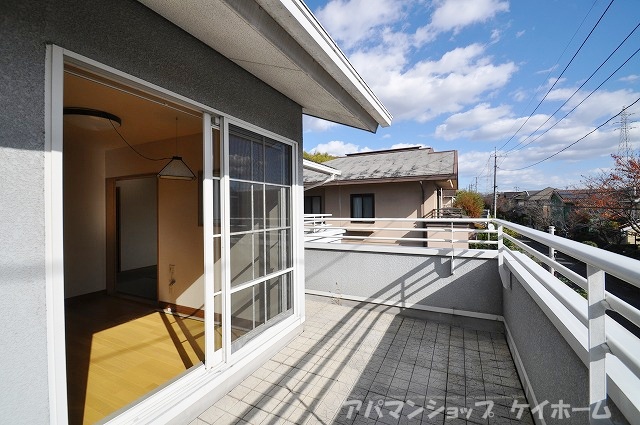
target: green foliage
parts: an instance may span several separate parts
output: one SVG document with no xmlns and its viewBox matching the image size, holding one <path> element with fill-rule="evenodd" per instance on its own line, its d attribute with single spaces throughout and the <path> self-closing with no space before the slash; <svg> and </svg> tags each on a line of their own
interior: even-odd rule
<svg viewBox="0 0 640 425">
<path fill-rule="evenodd" d="M 327 153 L 315 152 L 317 153 L 311 153 L 304 151 L 303 154 L 303 158 L 317 163 L 320 163 L 324 162 L 337 158 L 336 156 L 333 156 Z"/>
<path fill-rule="evenodd" d="M 469 249 L 482 249 L 497 250 L 497 244 L 481 243 L 483 242 L 473 243 L 469 242 Z M 479 241 L 497 241 L 497 233 L 479 233 L 475 235 L 475 239 Z M 503 242 L 506 247 L 512 250 L 519 251 L 523 251 L 517 247 L 514 243 L 506 239 L 503 239 Z M 519 236 L 516 232 L 506 228 L 503 228 L 503 232 L 515 238 Z M 476 225 L 476 229 L 486 229 L 486 225 Z"/>
<path fill-rule="evenodd" d="M 468 217 L 476 218 L 481 217 L 484 207 L 484 202 L 483 198 L 480 194 L 476 192 L 463 190 L 459 190 L 456 194 L 455 202 L 454 203 L 454 207 L 462 209 Z"/>
<path fill-rule="evenodd" d="M 582 243 L 589 246 L 595 247 L 597 248 L 598 246 L 596 242 L 590 241 L 583 241 Z"/>
</svg>

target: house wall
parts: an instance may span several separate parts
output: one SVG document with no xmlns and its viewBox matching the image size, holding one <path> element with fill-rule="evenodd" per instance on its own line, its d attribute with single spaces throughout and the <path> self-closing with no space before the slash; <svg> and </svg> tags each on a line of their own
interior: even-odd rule
<svg viewBox="0 0 640 425">
<path fill-rule="evenodd" d="M 437 188 L 433 182 L 424 181 L 422 185 L 424 189 L 424 199 L 422 189 L 419 182 L 380 183 L 374 184 L 343 184 L 322 186 L 305 192 L 305 196 L 322 196 L 324 213 L 331 214 L 335 217 L 345 218 L 351 216 L 351 194 L 373 193 L 375 216 L 381 218 L 416 218 L 421 217 L 437 207 Z M 394 223 L 379 221 L 372 223 L 358 223 L 346 221 L 331 223 L 336 226 L 345 226 L 358 229 L 358 231 L 350 233 L 359 236 L 369 236 L 403 238 L 417 238 L 426 237 L 426 232 L 405 231 L 369 231 L 368 228 L 375 227 L 413 228 L 417 225 L 412 222 Z M 420 242 L 385 240 L 381 241 L 371 240 L 366 243 L 393 244 L 412 246 L 422 246 Z M 346 240 L 350 243 L 358 243 L 358 240 Z"/>
<path fill-rule="evenodd" d="M 45 197 L 45 86 L 46 43 L 55 44 L 232 115 L 297 141 L 302 141 L 301 107 L 141 4 L 133 0 L 95 1 L 73 0 L 65 1 L 7 0 L 0 3 L 0 81 L 0 100 L 5 107 L 0 118 L 0 162 L 4 170 L 0 182 L 0 267 L 3 271 L 0 275 L 0 308 L 5 318 L 0 334 L 2 357 L 0 368 L 0 418 L 10 418 L 13 424 L 49 423 L 49 367 L 47 345 Z"/>
</svg>

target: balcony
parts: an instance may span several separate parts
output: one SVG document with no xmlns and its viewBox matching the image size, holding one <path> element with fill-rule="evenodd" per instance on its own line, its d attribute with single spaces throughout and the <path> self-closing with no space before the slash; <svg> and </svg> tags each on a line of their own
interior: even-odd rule
<svg viewBox="0 0 640 425">
<path fill-rule="evenodd" d="M 250 376 L 207 409 L 193 423 L 309 424 L 414 423 L 439 424 L 539 424 L 640 423 L 640 341 L 636 336 L 640 315 L 633 298 L 625 300 L 605 290 L 605 283 L 614 277 L 633 287 L 636 296 L 640 285 L 640 264 L 634 260 L 501 220 L 479 219 L 418 219 L 409 227 L 406 220 L 376 219 L 368 224 L 402 236 L 376 236 L 378 230 L 371 230 L 371 239 L 342 232 L 337 224 L 351 220 L 326 217 L 309 217 L 306 233 L 315 241 L 305 243 L 306 319 L 304 331 Z M 586 264 L 586 276 L 579 275 L 553 259 L 558 251 Z M 529 246 L 525 240 L 547 246 L 545 254 Z M 324 240 L 321 232 L 334 231 Z"/>
</svg>

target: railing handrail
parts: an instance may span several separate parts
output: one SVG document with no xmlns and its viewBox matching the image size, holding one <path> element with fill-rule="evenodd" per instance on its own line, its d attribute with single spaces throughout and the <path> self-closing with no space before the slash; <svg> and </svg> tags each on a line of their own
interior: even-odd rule
<svg viewBox="0 0 640 425">
<path fill-rule="evenodd" d="M 628 257 L 557 236 L 499 219 L 493 219 L 494 222 L 527 237 L 551 247 L 587 264 L 595 266 L 609 274 L 632 284 L 636 287 L 640 288 L 640 269 L 633 259 Z"/>
</svg>

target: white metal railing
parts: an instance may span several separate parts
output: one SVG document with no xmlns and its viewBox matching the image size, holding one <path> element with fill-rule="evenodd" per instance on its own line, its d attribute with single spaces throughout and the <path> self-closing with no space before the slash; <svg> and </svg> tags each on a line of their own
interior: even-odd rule
<svg viewBox="0 0 640 425">
<path fill-rule="evenodd" d="M 627 388 L 635 388 L 635 393 L 624 393 L 634 407 L 632 412 L 628 403 L 619 406 L 627 418 L 631 415 L 636 418 L 640 403 L 639 391 L 640 385 L 640 340 L 605 314 L 607 310 L 615 311 L 640 328 L 640 310 L 605 290 L 605 272 L 634 286 L 640 292 L 640 263 L 636 260 L 560 237 L 501 220 L 494 220 L 502 237 L 498 247 L 499 251 L 499 262 L 503 264 L 505 255 L 509 255 L 510 259 L 516 261 L 534 276 L 587 328 L 587 339 L 589 382 L 590 423 L 605 423 L 608 419 L 602 417 L 602 408 L 606 411 L 608 394 L 607 379 L 615 375 L 619 379 L 627 381 Z M 586 278 L 572 271 L 553 259 L 555 252 L 561 252 L 585 264 L 587 269 Z M 587 292 L 587 305 L 575 302 L 575 297 L 571 297 L 565 286 L 553 276 L 555 271 Z M 548 255 L 530 247 L 517 238 L 504 232 L 504 228 L 549 247 Z M 535 259 L 549 267 L 550 272 L 531 264 L 524 255 L 518 255 L 504 244 L 505 239 Z M 619 388 L 624 386 L 617 382 L 615 386 Z M 621 371 L 621 365 L 627 369 Z M 546 272 L 548 276 L 540 275 Z"/>
<path fill-rule="evenodd" d="M 355 242 L 386 243 L 414 242 L 416 246 L 426 246 L 430 243 L 461 244 L 475 243 L 479 244 L 498 245 L 497 240 L 481 240 L 468 236 L 483 234 L 497 234 L 496 230 L 488 228 L 488 224 L 491 220 L 478 218 L 377 218 L 372 219 L 364 218 L 343 218 L 333 217 L 329 214 L 305 214 L 304 219 L 305 236 L 321 233 L 329 229 L 340 229 L 342 233 L 339 239 L 345 242 L 351 241 Z M 410 233 L 428 234 L 426 237 L 406 236 Z M 459 233 L 466 234 L 467 238 L 453 237 Z M 441 237 L 429 237 L 428 233 L 434 233 Z M 481 225 L 487 228 L 475 228 L 475 224 Z M 368 231 L 371 235 L 362 235 Z"/>
<path fill-rule="evenodd" d="M 418 246 L 450 248 L 452 274 L 455 248 L 497 250 L 498 264 L 501 274 L 515 263 L 519 264 L 527 273 L 544 286 L 555 300 L 563 305 L 586 329 L 586 337 L 576 337 L 586 350 L 583 359 L 589 370 L 589 393 L 591 423 L 603 423 L 597 410 L 606 410 L 607 395 L 612 391 L 623 392 L 626 399 L 619 406 L 627 418 L 640 417 L 640 340 L 606 314 L 607 310 L 615 311 L 640 328 L 640 310 L 604 289 L 605 273 L 627 282 L 640 291 L 640 261 L 503 220 L 489 219 L 429 219 L 377 218 L 373 219 L 341 218 L 324 215 L 305 215 L 305 238 L 325 232 L 330 228 L 334 232 L 327 242 L 375 243 L 394 245 L 412 243 Z M 585 264 L 587 269 L 587 277 L 582 276 L 555 260 L 555 252 L 563 253 Z M 587 302 L 556 277 L 558 273 L 587 292 Z M 542 244 L 546 249 L 544 253 L 525 243 L 517 235 Z M 607 378 L 617 380 L 610 390 L 607 386 Z M 323 237 L 316 237 L 315 242 L 323 242 Z M 480 235 L 487 235 L 485 240 L 479 240 Z M 640 423 L 640 419 L 629 421 Z"/>
</svg>

